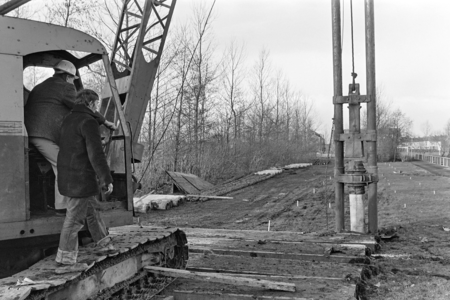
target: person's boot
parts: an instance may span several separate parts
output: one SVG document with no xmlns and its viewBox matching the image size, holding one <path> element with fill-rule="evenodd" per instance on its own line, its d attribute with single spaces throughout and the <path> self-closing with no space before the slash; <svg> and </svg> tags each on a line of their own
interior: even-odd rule
<svg viewBox="0 0 450 300">
<path fill-rule="evenodd" d="M 102 239 L 96 243 L 91 252 L 97 255 L 110 255 L 119 253 L 119 251 L 113 245 L 111 236 L 107 236 Z"/>
</svg>

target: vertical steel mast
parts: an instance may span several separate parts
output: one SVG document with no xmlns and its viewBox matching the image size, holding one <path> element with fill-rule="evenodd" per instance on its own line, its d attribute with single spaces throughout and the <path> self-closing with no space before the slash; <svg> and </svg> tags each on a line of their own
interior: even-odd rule
<svg viewBox="0 0 450 300">
<path fill-rule="evenodd" d="M 365 0 L 365 16 L 366 60 L 366 75 L 367 93 L 370 97 L 370 101 L 367 105 L 367 130 L 368 134 L 377 135 L 376 120 L 376 89 L 375 66 L 375 44 L 374 21 L 374 4 L 373 0 Z M 368 187 L 368 225 L 369 233 L 376 234 L 378 230 L 378 217 L 377 194 L 377 180 L 373 180 Z M 378 178 L 377 157 L 377 141 L 375 139 L 367 142 L 368 148 L 368 161 L 366 169 L 374 178 Z"/>
<path fill-rule="evenodd" d="M 352 72 L 353 82 L 349 86 L 348 96 L 343 96 L 342 83 L 342 56 L 341 33 L 340 0 L 332 0 L 333 63 L 333 72 L 334 94 L 333 100 L 334 108 L 334 119 L 335 131 L 334 135 L 335 151 L 335 231 L 340 232 L 345 229 L 344 219 L 344 185 L 348 186 L 350 205 L 350 216 L 351 230 L 365 233 L 365 214 L 363 196 L 368 185 L 369 212 L 368 217 L 369 225 L 368 232 L 376 235 L 378 229 L 377 212 L 377 183 L 378 179 L 377 164 L 377 158 L 376 105 L 374 35 L 374 21 L 373 0 L 365 0 L 366 69 L 367 77 L 367 95 L 360 95 L 359 84 L 355 83 L 356 73 Z M 367 130 L 361 130 L 360 115 L 360 108 L 362 103 L 367 103 Z M 343 104 L 348 104 L 349 112 L 349 129 L 345 133 L 343 126 Z M 363 151 L 366 144 L 368 151 Z M 344 168 L 345 159 L 347 163 Z"/>
<path fill-rule="evenodd" d="M 332 0 L 332 20 L 333 42 L 333 72 L 334 94 L 334 99 L 343 95 L 342 80 L 342 56 L 341 33 L 341 17 L 340 0 Z M 335 129 L 334 134 L 335 156 L 335 164 L 334 173 L 335 179 L 340 175 L 344 173 L 344 144 L 340 139 L 340 135 L 344 133 L 343 124 L 343 103 L 334 103 L 334 123 Z M 344 183 L 335 180 L 335 227 L 337 232 L 344 230 Z"/>
</svg>

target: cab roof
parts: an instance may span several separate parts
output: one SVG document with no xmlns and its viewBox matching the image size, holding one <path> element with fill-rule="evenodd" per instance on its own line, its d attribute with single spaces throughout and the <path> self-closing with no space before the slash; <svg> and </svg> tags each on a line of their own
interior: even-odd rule
<svg viewBox="0 0 450 300">
<path fill-rule="evenodd" d="M 0 16 L 0 50 L 0 54 L 5 54 L 23 56 L 33 53 L 40 52 L 63 50 L 72 51 L 86 52 L 90 54 L 107 54 L 106 50 L 102 44 L 98 40 L 91 36 L 78 30 L 57 25 L 24 19 Z"/>
</svg>

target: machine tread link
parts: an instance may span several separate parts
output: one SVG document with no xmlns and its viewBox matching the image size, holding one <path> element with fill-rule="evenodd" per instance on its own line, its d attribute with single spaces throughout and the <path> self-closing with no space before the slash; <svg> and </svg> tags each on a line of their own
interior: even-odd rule
<svg viewBox="0 0 450 300">
<path fill-rule="evenodd" d="M 118 299 L 127 298 L 126 294 L 138 295 L 151 292 L 155 294 L 172 281 L 168 278 L 157 278 L 149 277 L 142 267 L 154 265 L 172 268 L 184 269 L 187 263 L 188 255 L 187 239 L 185 233 L 177 228 L 151 227 L 135 225 L 128 225 L 109 229 L 113 239 L 114 245 L 118 253 L 102 256 L 92 253 L 92 249 L 85 247 L 80 247 L 77 261 L 86 263 L 91 267 L 83 272 L 56 274 L 55 270 L 58 266 L 55 260 L 55 255 L 51 255 L 27 269 L 8 278 L 0 279 L 0 299 L 16 299 L 20 300 L 55 299 L 107 299 L 113 295 L 119 294 Z"/>
</svg>

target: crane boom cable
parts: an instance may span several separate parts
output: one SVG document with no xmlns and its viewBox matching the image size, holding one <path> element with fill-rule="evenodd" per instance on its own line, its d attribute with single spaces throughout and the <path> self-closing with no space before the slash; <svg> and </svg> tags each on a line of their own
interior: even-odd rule
<svg viewBox="0 0 450 300">
<path fill-rule="evenodd" d="M 345 9 L 342 9 L 341 12 L 342 16 L 341 21 L 341 54 L 342 56 L 343 49 L 344 33 L 344 29 L 345 21 L 344 23 L 345 17 Z M 341 4 L 342 3 L 344 4 L 343 0 L 341 0 Z"/>
<path fill-rule="evenodd" d="M 353 16 L 353 9 L 352 0 L 350 0 L 350 10 L 351 28 L 351 37 L 352 55 L 352 74 L 351 72 L 353 87 L 353 92 L 355 89 L 355 80 L 357 76 L 357 73 L 355 73 L 355 69 L 354 50 L 354 35 Z"/>
<path fill-rule="evenodd" d="M 327 158 L 325 174 L 325 180 L 324 184 L 325 192 L 325 202 L 326 216 L 327 232 L 329 229 L 329 213 L 328 209 L 331 202 L 328 200 L 330 199 L 332 194 L 330 194 L 330 198 L 327 194 L 328 182 L 328 166 L 330 159 L 331 145 L 335 128 L 334 118 L 333 117 L 332 127 L 330 137 L 330 141 L 328 147 Z"/>
</svg>

